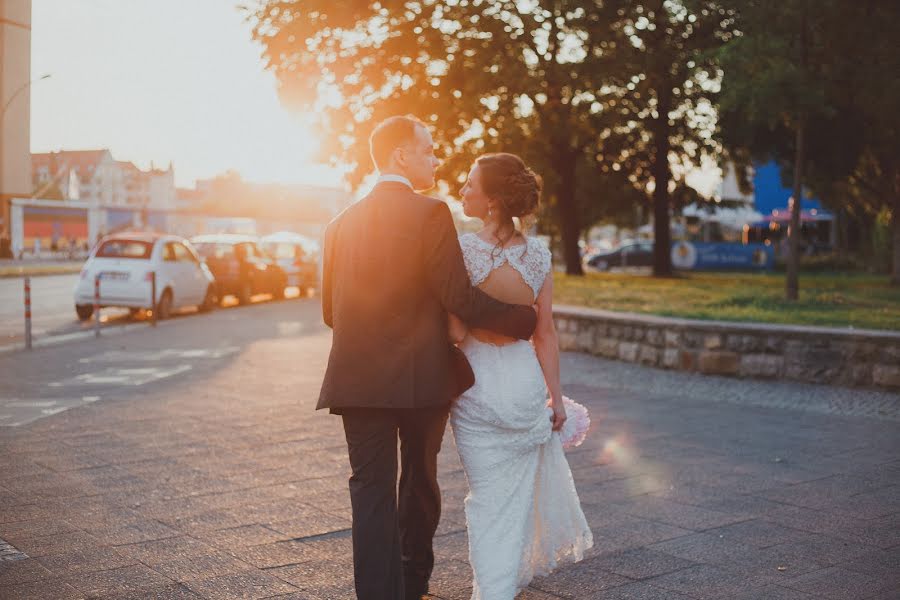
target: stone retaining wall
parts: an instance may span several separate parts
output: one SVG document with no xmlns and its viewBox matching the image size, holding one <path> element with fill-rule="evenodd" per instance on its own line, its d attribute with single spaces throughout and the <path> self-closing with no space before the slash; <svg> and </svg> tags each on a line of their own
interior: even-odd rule
<svg viewBox="0 0 900 600">
<path fill-rule="evenodd" d="M 803 382 L 900 390 L 900 333 L 896 332 L 693 320 L 624 313 L 568 306 L 556 306 L 553 311 L 562 350 L 583 352 L 657 367 L 729 376 L 794 380 Z"/>
</svg>

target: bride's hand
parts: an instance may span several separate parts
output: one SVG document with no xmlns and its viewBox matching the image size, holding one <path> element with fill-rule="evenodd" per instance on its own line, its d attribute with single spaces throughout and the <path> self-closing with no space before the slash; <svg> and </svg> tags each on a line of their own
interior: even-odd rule
<svg viewBox="0 0 900 600">
<path fill-rule="evenodd" d="M 553 411 L 552 422 L 552 431 L 559 431 L 563 426 L 567 419 L 565 408 L 562 400 L 551 402 L 551 407 Z"/>
</svg>

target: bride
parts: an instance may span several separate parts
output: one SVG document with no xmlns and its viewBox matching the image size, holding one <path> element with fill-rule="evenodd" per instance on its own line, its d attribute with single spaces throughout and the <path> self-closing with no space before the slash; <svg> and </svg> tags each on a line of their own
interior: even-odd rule
<svg viewBox="0 0 900 600">
<path fill-rule="evenodd" d="M 473 582 L 472 600 L 510 600 L 536 576 L 548 574 L 562 560 L 581 560 L 585 551 L 593 545 L 593 537 L 583 514 L 559 434 L 567 418 L 560 383 L 558 341 L 552 317 L 552 275 L 550 251 L 538 240 L 517 232 L 512 219 L 529 217 L 537 208 L 541 186 L 539 178 L 516 155 L 503 153 L 481 156 L 472 168 L 461 192 L 464 212 L 485 222 L 482 231 L 459 237 L 471 282 L 493 297 L 508 303 L 536 305 L 539 320 L 532 342 L 520 341 L 484 330 L 468 329 L 460 319 L 450 315 L 450 337 L 466 354 L 475 375 L 475 385 L 458 398 L 450 411 L 453 433 L 470 489 L 465 504 Z"/>
</svg>

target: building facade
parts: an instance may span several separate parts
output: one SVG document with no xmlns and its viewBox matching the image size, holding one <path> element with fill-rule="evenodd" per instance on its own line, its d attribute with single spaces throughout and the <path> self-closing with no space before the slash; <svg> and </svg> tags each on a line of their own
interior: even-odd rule
<svg viewBox="0 0 900 600">
<path fill-rule="evenodd" d="M 27 195 L 31 192 L 31 181 L 29 176 L 30 144 L 30 112 L 31 42 L 31 0 L 1 0 L 0 5 L 0 239 L 8 238 L 10 226 L 11 197 Z"/>
<path fill-rule="evenodd" d="M 129 161 L 116 161 L 108 149 L 79 151 L 64 151 L 32 154 L 33 193 L 35 197 L 53 199 L 78 199 L 94 206 L 117 207 L 135 209 L 174 210 L 176 200 L 174 169 L 171 163 L 166 170 L 156 169 L 142 170 Z M 77 197 L 71 193 L 73 176 L 77 182 Z"/>
</svg>

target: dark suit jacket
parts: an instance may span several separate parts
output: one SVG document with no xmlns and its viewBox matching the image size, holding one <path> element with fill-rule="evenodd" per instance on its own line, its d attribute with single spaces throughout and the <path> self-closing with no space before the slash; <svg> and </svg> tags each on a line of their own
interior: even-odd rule
<svg viewBox="0 0 900 600">
<path fill-rule="evenodd" d="M 416 408 L 448 404 L 462 390 L 454 378 L 455 369 L 447 331 L 447 313 L 452 312 L 468 323 L 524 340 L 531 336 L 537 319 L 532 307 L 515 307 L 496 301 L 470 284 L 449 208 L 443 201 L 417 194 L 402 183 L 382 182 L 367 196 L 341 213 L 326 229 L 323 257 L 322 301 L 324 322 L 333 329 L 333 344 L 317 407 L 339 412 L 344 408 Z"/>
</svg>

